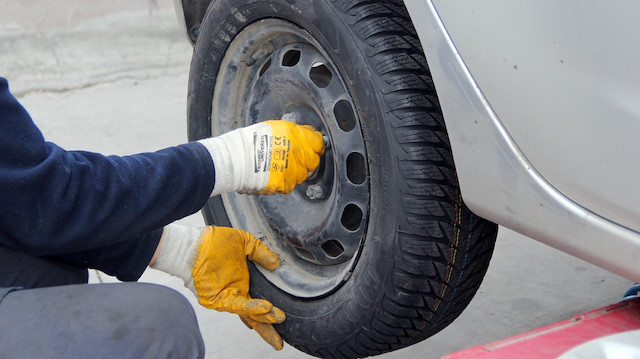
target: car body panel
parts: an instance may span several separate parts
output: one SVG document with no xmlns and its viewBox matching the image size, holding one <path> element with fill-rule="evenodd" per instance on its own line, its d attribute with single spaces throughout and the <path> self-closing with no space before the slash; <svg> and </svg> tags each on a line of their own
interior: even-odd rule
<svg viewBox="0 0 640 359">
<path fill-rule="evenodd" d="M 413 20 L 426 54 L 442 107 L 449 134 L 464 200 L 471 209 L 481 216 L 630 279 L 640 281 L 640 269 L 636 264 L 640 258 L 640 234 L 605 218 L 581 206 L 570 199 L 545 180 L 524 155 L 497 116 L 469 71 L 446 30 L 433 3 L 428 0 L 406 0 L 405 4 Z"/>
<path fill-rule="evenodd" d="M 542 177 L 570 199 L 597 214 L 636 231 L 640 230 L 640 188 L 638 181 L 640 166 L 637 156 L 640 149 L 640 90 L 639 81 L 640 35 L 640 2 L 624 0 L 602 2 L 574 0 L 557 1 L 493 0 L 461 1 L 434 0 L 436 9 L 462 59 L 493 110 L 524 155 Z"/>
</svg>

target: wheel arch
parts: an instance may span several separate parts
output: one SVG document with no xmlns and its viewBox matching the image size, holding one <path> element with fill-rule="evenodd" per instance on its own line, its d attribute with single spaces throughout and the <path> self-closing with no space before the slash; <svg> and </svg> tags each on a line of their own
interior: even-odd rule
<svg viewBox="0 0 640 359">
<path fill-rule="evenodd" d="M 207 8 L 212 0 L 174 0 L 174 4 L 179 23 L 191 44 L 194 45 L 197 38 L 200 26 L 204 18 Z"/>
</svg>

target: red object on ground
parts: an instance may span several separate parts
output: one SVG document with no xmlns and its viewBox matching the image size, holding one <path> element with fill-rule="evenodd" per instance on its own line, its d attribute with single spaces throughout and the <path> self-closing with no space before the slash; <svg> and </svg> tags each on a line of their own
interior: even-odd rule
<svg viewBox="0 0 640 359">
<path fill-rule="evenodd" d="M 640 298 L 616 304 L 577 315 L 569 319 L 565 320 L 488 344 L 477 346 L 447 355 L 442 359 L 498 359 L 555 358 L 576 346 L 597 338 L 627 331 L 640 329 Z"/>
</svg>

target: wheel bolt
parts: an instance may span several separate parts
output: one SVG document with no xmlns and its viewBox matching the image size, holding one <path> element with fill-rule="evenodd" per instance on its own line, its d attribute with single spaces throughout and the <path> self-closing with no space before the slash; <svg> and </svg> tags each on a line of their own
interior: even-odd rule
<svg viewBox="0 0 640 359">
<path fill-rule="evenodd" d="M 320 199 L 324 198 L 323 187 L 319 184 L 312 184 L 314 185 L 309 185 L 306 191 L 306 194 L 308 198 L 313 200 L 316 199 Z"/>
<path fill-rule="evenodd" d="M 331 146 L 331 145 L 327 136 L 325 135 L 321 136 L 323 137 L 323 141 L 325 146 L 325 149 L 329 149 Z"/>
</svg>

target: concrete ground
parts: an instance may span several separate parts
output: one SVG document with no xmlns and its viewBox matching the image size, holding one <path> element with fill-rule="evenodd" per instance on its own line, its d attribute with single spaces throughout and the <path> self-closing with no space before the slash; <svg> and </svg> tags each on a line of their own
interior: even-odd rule
<svg viewBox="0 0 640 359">
<path fill-rule="evenodd" d="M 69 149 L 80 149 L 122 155 L 155 150 L 186 141 L 186 90 L 191 48 L 178 28 L 170 0 L 96 1 L 0 1 L 0 75 L 8 78 L 13 91 L 28 110 L 47 139 Z M 414 357 L 435 358 L 470 346 L 485 343 L 560 320 L 584 311 L 617 302 L 631 282 L 508 230 L 501 228 L 494 256 L 483 284 L 468 308 L 452 325 L 430 339 L 406 349 L 380 356 L 385 359 Z M 140 280 L 169 286 L 183 293 L 194 304 L 207 348 L 207 358 L 270 358 L 289 359 L 310 357 L 288 346 L 281 352 L 274 352 L 233 315 L 206 310 L 197 304 L 195 298 L 178 279 L 153 270 L 147 270 Z M 179 221 L 185 225 L 204 226 L 201 215 L 196 214 Z M 111 277 L 93 271 L 92 282 L 113 281 Z"/>
</svg>

